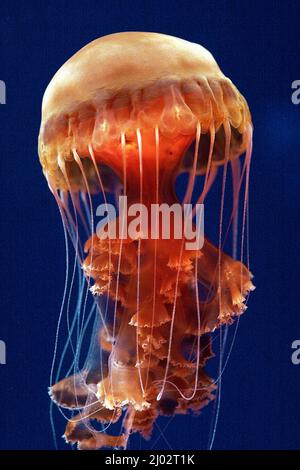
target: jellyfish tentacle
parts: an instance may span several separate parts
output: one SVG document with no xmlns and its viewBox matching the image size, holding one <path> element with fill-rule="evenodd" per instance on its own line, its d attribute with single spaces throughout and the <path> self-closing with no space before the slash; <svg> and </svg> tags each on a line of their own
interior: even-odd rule
<svg viewBox="0 0 300 470">
<path fill-rule="evenodd" d="M 80 328 L 80 332 L 77 344 L 74 367 L 75 373 L 79 368 L 79 359 L 82 341 L 83 341 L 84 327 L 84 323 L 86 315 L 87 302 L 91 279 L 88 274 L 87 280 L 86 293 L 84 299 L 82 311 L 82 315 Z M 84 183 L 86 187 L 86 191 L 88 196 L 89 206 L 90 212 L 89 210 L 91 229 L 91 234 L 95 233 L 94 232 L 94 223 L 93 206 L 91 193 L 89 185 L 82 162 L 77 152 L 76 148 L 73 148 L 72 151 L 74 159 L 78 166 L 82 176 Z M 92 236 L 91 247 L 90 246 L 91 257 L 91 264 L 93 263 L 94 249 L 94 241 Z M 76 207 L 73 209 L 76 210 Z M 76 217 L 77 219 L 77 212 Z"/>
<path fill-rule="evenodd" d="M 66 308 L 67 327 L 68 333 L 68 342 L 70 345 L 73 356 L 75 362 L 76 353 L 72 338 L 72 327 L 70 327 L 70 308 L 72 293 L 74 287 L 76 272 L 77 262 L 81 255 L 79 235 L 78 226 L 78 221 L 77 208 L 76 204 L 75 195 L 71 187 L 66 170 L 65 164 L 64 160 L 60 158 L 59 161 L 60 168 L 65 179 L 69 192 L 67 196 L 68 197 L 70 196 L 74 214 L 74 219 L 69 209 L 62 196 L 63 204 L 67 209 L 67 217 L 71 217 L 71 226 L 75 233 L 75 240 L 74 237 L 74 233 L 72 238 L 75 251 L 74 255 L 74 259 L 68 296 Z M 59 366 L 59 370 L 62 366 L 62 357 Z"/>
<path fill-rule="evenodd" d="M 229 122 L 226 118 L 223 123 L 223 126 L 225 134 L 225 141 L 224 160 L 222 184 L 219 228 L 218 251 L 218 286 L 217 290 L 218 294 L 219 316 L 223 310 L 222 301 L 222 295 L 223 295 L 221 283 L 221 264 L 222 242 L 224 207 L 226 185 L 228 165 L 230 158 L 231 127 Z M 223 356 L 227 337 L 226 330 L 223 338 L 223 326 L 221 323 L 219 331 L 219 360 L 217 381 L 218 385 L 216 400 L 215 416 L 212 419 L 212 423 L 214 419 L 212 439 L 211 437 L 210 449 L 212 446 L 216 430 L 220 411 L 222 387 L 222 378 Z"/>
<path fill-rule="evenodd" d="M 218 167 L 212 165 L 213 154 L 215 142 L 215 138 L 216 134 L 215 127 L 213 123 L 209 126 L 210 143 L 209 148 L 207 167 L 205 175 L 205 178 L 202 191 L 198 199 L 197 203 L 201 204 L 204 200 L 212 185 L 216 176 L 218 169 Z"/>
<path fill-rule="evenodd" d="M 218 296 L 218 303 L 219 313 L 218 318 L 220 317 L 223 311 L 222 299 L 223 294 L 222 289 L 221 259 L 222 249 L 223 217 L 226 185 L 228 164 L 230 159 L 231 128 L 228 120 L 224 119 L 223 126 L 225 134 L 225 143 L 224 160 L 222 184 L 220 214 L 218 246 L 218 286 L 217 290 Z M 219 360 L 217 381 L 218 385 L 216 400 L 216 405 L 212 419 L 213 426 L 211 439 L 208 447 L 211 449 L 214 441 L 220 411 L 222 388 L 222 378 L 223 356 L 227 337 L 226 330 L 223 338 L 223 325 L 221 324 L 219 328 Z"/>
<path fill-rule="evenodd" d="M 151 323 L 150 336 L 152 337 L 153 335 L 154 321 L 156 305 L 156 296 L 157 274 L 157 259 L 158 241 L 156 236 L 154 242 L 153 275 L 153 299 L 152 312 Z M 157 124 L 154 129 L 155 137 L 155 201 L 156 207 L 158 207 L 159 201 L 159 189 L 160 191 L 159 182 L 159 129 Z M 145 382 L 145 390 L 148 386 L 149 373 L 152 353 L 152 342 L 150 342 L 149 356 L 148 361 L 146 377 Z M 155 225 L 158 226 L 158 221 L 157 219 L 159 216 L 157 211 L 156 216 Z"/>
<path fill-rule="evenodd" d="M 200 357 L 201 339 L 200 341 L 201 333 L 201 319 L 200 312 L 199 291 L 197 279 L 198 279 L 198 264 L 196 261 L 195 266 L 195 291 L 196 305 L 197 325 L 198 329 L 197 334 L 197 349 L 196 356 L 195 377 L 194 388 L 190 396 L 181 396 L 188 401 L 193 399 L 195 397 L 197 390 L 199 373 L 200 361 Z M 201 126 L 198 120 L 197 125 L 195 151 L 191 182 L 191 187 L 189 182 L 188 189 L 185 198 L 190 204 L 192 196 L 192 193 L 194 185 L 196 173 L 197 159 L 199 155 L 199 150 L 201 134 Z M 193 212 L 190 216 L 193 217 Z"/>
<path fill-rule="evenodd" d="M 247 132 L 248 144 L 245 158 L 246 174 L 245 189 L 243 205 L 242 227 L 241 242 L 241 264 L 243 261 L 244 242 L 245 234 L 245 228 L 247 213 L 248 204 L 249 190 L 249 181 L 250 169 L 252 150 L 252 144 L 253 146 L 252 137 L 253 129 L 251 124 L 247 124 Z M 247 251 L 247 264 L 250 269 L 249 248 Z"/>
<path fill-rule="evenodd" d="M 78 165 L 84 182 L 85 183 L 87 196 L 88 196 L 89 208 L 87 206 L 87 212 L 90 216 L 91 230 L 91 242 L 89 246 L 89 262 L 90 266 L 93 266 L 93 261 L 95 254 L 95 239 L 93 235 L 95 230 L 94 229 L 94 223 L 93 204 L 91 192 L 88 180 L 83 166 L 80 158 L 76 149 L 74 147 L 73 152 L 74 159 Z M 88 295 L 91 285 L 91 274 L 86 268 L 84 271 L 87 275 L 87 283 L 86 292 L 83 304 L 81 324 L 80 331 L 80 336 L 78 342 L 78 348 L 77 352 L 76 357 L 79 356 L 81 345 L 83 339 L 84 325 Z M 98 306 L 98 310 L 100 314 L 104 328 L 106 328 L 106 312 L 104 318 L 100 310 L 101 306 Z M 103 188 L 101 177 L 98 168 L 96 172 L 101 188 Z M 102 356 L 102 352 L 100 353 L 101 365 L 101 377 L 103 380 Z M 94 164 L 93 154 L 94 156 L 91 146 L 89 150 Z M 110 286 L 110 273 L 109 271 L 108 290 Z M 108 241 L 109 249 L 109 258 L 110 256 L 110 240 Z M 111 265 L 109 261 L 109 270 Z M 106 202 L 106 195 L 105 200 Z"/>
<path fill-rule="evenodd" d="M 184 238 L 182 238 L 181 242 L 179 260 L 177 271 L 176 280 L 174 290 L 174 297 L 172 311 L 172 315 L 170 325 L 170 329 L 168 349 L 166 367 L 161 389 L 157 397 L 158 402 L 162 398 L 169 370 L 169 366 L 171 358 L 172 342 L 175 323 L 176 307 L 178 293 L 179 283 L 179 278 L 181 269 L 181 265 L 183 253 L 184 242 Z M 190 203 L 192 196 L 192 191 L 194 184 L 196 173 L 196 168 L 199 149 L 200 140 L 201 134 L 201 126 L 198 121 L 196 129 L 196 142 L 194 154 L 194 159 L 193 168 L 191 176 L 189 180 L 187 192 L 184 199 L 184 203 Z"/>
<path fill-rule="evenodd" d="M 69 255 L 68 238 L 67 234 L 68 230 L 67 226 L 66 217 L 55 185 L 52 180 L 52 179 L 49 175 L 47 179 L 49 188 L 55 199 L 57 203 L 62 223 L 65 245 L 65 280 L 62 299 L 59 312 L 55 335 L 54 347 L 49 380 L 49 387 L 51 387 L 53 383 L 54 369 L 57 356 L 58 348 L 58 342 L 61 325 L 65 303 L 65 300 L 67 295 L 69 272 Z M 54 444 L 54 445 L 57 450 L 57 443 L 55 427 L 53 416 L 53 402 L 51 399 L 49 410 L 50 421 Z"/>
<path fill-rule="evenodd" d="M 108 312 L 111 284 L 111 265 L 112 267 L 111 258 L 112 254 L 111 253 L 111 241 L 109 237 L 108 244 L 108 282 L 106 298 L 105 312 L 103 316 L 100 305 L 98 305 L 98 311 L 102 321 L 103 326 L 106 332 L 106 335 L 109 335 L 108 329 L 106 324 Z M 108 205 L 107 198 L 105 192 L 103 183 L 98 166 L 97 165 L 93 148 L 90 143 L 88 147 L 90 157 L 91 157 L 95 170 L 102 195 L 107 213 L 108 213 Z M 101 354 L 100 358 L 101 366 L 101 380 L 104 380 L 102 364 L 102 348 L 103 344 L 101 342 Z M 112 351 L 112 344 L 110 352 Z"/>
<path fill-rule="evenodd" d="M 75 192 L 73 198 L 74 196 L 74 202 L 76 210 L 79 216 L 79 218 L 83 226 L 87 237 L 91 236 L 90 235 L 89 230 L 88 223 L 82 209 L 82 201 L 84 205 L 85 203 L 84 197 L 86 197 L 82 191 L 78 192 Z"/>
<path fill-rule="evenodd" d="M 69 288 L 69 292 L 67 302 L 67 317 L 68 335 L 68 339 L 67 343 L 69 343 L 74 354 L 75 354 L 74 349 L 72 338 L 72 331 L 75 324 L 74 321 L 71 329 L 70 326 L 69 319 L 70 299 L 75 277 L 76 266 L 79 255 L 78 250 L 78 240 L 79 242 L 78 233 L 77 215 L 74 200 L 74 196 L 72 191 L 70 187 L 70 193 L 75 215 L 75 222 L 72 222 L 72 217 L 68 209 L 66 209 L 67 213 L 67 217 L 71 218 L 71 223 L 74 228 L 75 232 L 75 241 L 71 234 L 75 250 L 74 265 L 72 272 L 71 280 Z M 65 224 L 64 219 L 64 209 L 62 208 L 67 208 L 66 204 L 63 202 L 61 207 L 60 199 L 57 194 L 55 189 L 54 191 L 55 197 L 59 205 L 63 221 L 63 225 Z M 59 163 L 61 166 L 62 172 L 66 180 L 67 185 L 69 185 L 67 174 L 65 171 L 65 167 L 64 163 L 60 158 Z M 58 367 L 57 375 L 61 368 L 64 355 L 63 353 Z M 61 321 L 62 316 L 61 314 L 59 322 Z M 53 380 L 50 381 L 52 386 Z M 57 376 L 56 379 L 57 382 Z"/>
<path fill-rule="evenodd" d="M 237 239 L 238 235 L 239 203 L 239 190 L 241 183 L 242 176 L 241 175 L 241 164 L 239 159 L 235 159 L 230 162 L 231 166 L 232 182 L 232 187 L 233 197 L 232 206 L 232 210 L 225 238 L 226 238 L 232 222 L 232 255 L 234 259 L 236 259 L 237 253 Z"/>
<path fill-rule="evenodd" d="M 141 132 L 139 128 L 137 128 L 136 133 L 138 150 L 139 170 L 139 185 L 140 189 L 139 194 L 139 202 L 141 208 L 143 204 L 143 153 Z M 136 306 L 137 324 L 139 324 L 140 302 L 140 282 L 141 260 L 141 249 L 142 239 L 140 234 L 137 243 L 138 243 L 137 252 L 137 279 Z M 136 365 L 138 369 L 139 379 L 140 384 L 143 396 L 145 396 L 145 391 L 142 378 L 140 361 L 139 346 L 138 330 L 136 327 Z"/>
<path fill-rule="evenodd" d="M 114 359 L 115 351 L 117 347 L 116 330 L 117 315 L 119 292 L 120 278 L 122 258 L 123 252 L 123 236 L 118 245 L 118 254 L 117 267 L 116 278 L 115 295 L 115 299 L 113 313 L 113 334 L 112 334 L 114 341 L 111 352 L 109 364 L 111 364 Z M 122 156 L 123 176 L 123 180 L 124 196 L 126 196 L 127 180 L 126 162 L 125 139 L 125 133 L 123 130 L 121 133 L 121 150 Z M 113 372 L 112 367 L 109 367 L 110 378 L 112 399 L 115 403 L 114 395 L 113 386 Z M 125 221 L 125 214 L 124 214 L 121 222 L 122 226 L 122 233 L 123 233 Z M 110 261 L 112 256 L 111 249 L 111 245 L 109 245 L 109 251 Z M 105 400 L 109 399 L 105 395 Z"/>
<path fill-rule="evenodd" d="M 100 173 L 96 161 L 95 156 L 92 145 L 90 143 L 88 147 L 89 151 L 89 154 L 93 162 L 93 163 L 99 184 L 101 192 L 103 198 L 107 213 L 108 213 L 108 207 L 107 198 L 105 192 L 104 187 Z M 109 268 L 108 273 L 108 287 L 107 291 L 106 304 L 104 318 L 106 319 L 108 311 L 109 299 L 110 292 L 111 276 L 111 241 L 109 238 L 108 243 L 108 264 Z"/>
<path fill-rule="evenodd" d="M 194 186 L 196 174 L 197 165 L 197 161 L 199 157 L 199 150 L 201 134 L 201 125 L 199 121 L 197 123 L 196 129 L 195 142 L 195 146 L 193 162 L 192 169 L 189 174 L 189 179 L 185 195 L 182 204 L 183 205 L 191 202 Z"/>
</svg>

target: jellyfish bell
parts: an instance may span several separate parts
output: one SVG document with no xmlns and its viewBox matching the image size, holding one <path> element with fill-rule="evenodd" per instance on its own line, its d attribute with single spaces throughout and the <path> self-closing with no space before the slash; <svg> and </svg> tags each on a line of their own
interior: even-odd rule
<svg viewBox="0 0 300 470">
<path fill-rule="evenodd" d="M 216 134 L 212 157 L 214 165 L 224 163 L 223 139 L 225 123 L 230 130 L 229 158 L 235 158 L 245 151 L 247 144 L 247 129 L 252 120 L 246 102 L 229 79 L 224 76 L 211 54 L 200 45 L 162 34 L 129 32 L 109 35 L 94 41 L 75 54 L 56 74 L 45 92 L 42 109 L 42 122 L 39 143 L 39 154 L 45 173 L 54 176 L 58 185 L 64 184 L 59 166 L 58 155 L 63 161 L 74 162 L 74 148 L 81 159 L 90 158 L 90 148 L 92 147 L 96 162 L 105 163 L 119 174 L 123 174 L 121 135 L 125 138 L 129 169 L 139 180 L 136 131 L 140 129 L 143 139 L 143 162 L 148 170 L 148 159 L 151 165 L 154 158 L 155 136 L 153 130 L 158 126 L 160 133 L 160 168 L 167 167 L 168 171 L 177 165 L 181 159 L 185 149 L 195 138 L 197 123 L 201 126 L 201 134 L 207 134 L 213 128 Z M 86 185 L 81 181 L 84 191 Z"/>
<path fill-rule="evenodd" d="M 228 165 L 232 167 L 233 193 L 231 224 L 236 223 L 240 191 L 245 178 L 244 215 L 246 211 L 252 132 L 251 116 L 246 101 L 233 84 L 222 72 L 211 54 L 201 46 L 178 38 L 156 33 L 130 32 L 109 35 L 96 40 L 84 47 L 63 65 L 52 79 L 44 95 L 39 143 L 39 155 L 44 174 L 60 208 L 64 223 L 71 237 L 97 307 L 97 345 L 106 355 L 99 355 L 92 372 L 86 369 L 55 383 L 51 389 L 51 396 L 61 407 L 81 409 L 79 415 L 68 423 L 65 435 L 68 441 L 78 443 L 79 448 L 125 447 L 130 433 L 137 432 L 149 438 L 157 416 L 179 414 L 199 410 L 214 398 L 215 383 L 205 373 L 204 366 L 212 355 L 210 333 L 223 325 L 229 324 L 245 310 L 245 297 L 252 288 L 251 274 L 245 265 L 222 252 L 223 215 L 221 210 L 218 247 L 206 239 L 201 249 L 187 250 L 182 241 L 171 235 L 169 240 L 119 237 L 113 240 L 98 238 L 95 233 L 94 210 L 95 198 L 106 200 L 109 193 L 126 195 L 129 204 L 172 204 L 178 201 L 175 190 L 175 178 L 183 171 L 189 176 L 183 203 L 191 203 L 198 175 L 205 177 L 197 202 L 204 202 L 220 167 L 224 172 L 222 187 L 222 206 Z M 82 213 L 82 204 L 85 204 L 89 234 L 82 241 L 78 226 Z M 122 421 L 120 434 L 115 436 L 107 432 L 110 424 Z M 93 419 L 103 424 L 103 430 L 97 430 L 90 425 Z M 203 298 L 199 288 L 200 284 L 205 286 L 210 295 Z M 105 316 L 98 299 L 107 298 Z M 238 160 L 245 153 L 245 162 L 241 172 Z M 82 243 L 86 252 L 77 248 Z"/>
</svg>

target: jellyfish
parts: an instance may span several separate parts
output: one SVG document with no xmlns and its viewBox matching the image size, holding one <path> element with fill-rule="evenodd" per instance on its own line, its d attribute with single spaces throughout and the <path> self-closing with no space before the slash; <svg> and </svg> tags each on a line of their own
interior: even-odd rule
<svg viewBox="0 0 300 470">
<path fill-rule="evenodd" d="M 66 281 L 50 380 L 50 396 L 67 420 L 65 440 L 81 449 L 127 448 L 130 435 L 136 432 L 148 440 L 158 417 L 199 412 L 217 396 L 223 370 L 224 357 L 217 378 L 211 379 L 205 371 L 206 364 L 213 355 L 212 338 L 217 331 L 224 347 L 227 329 L 245 310 L 249 292 L 254 288 L 245 253 L 247 249 L 249 176 L 252 146 L 252 122 L 247 102 L 230 80 L 222 72 L 211 54 L 203 46 L 164 34 L 140 32 L 123 32 L 99 38 L 81 49 L 58 70 L 46 90 L 42 106 L 42 119 L 39 137 L 39 157 L 49 188 L 55 199 L 63 222 L 67 257 Z M 195 207 L 206 203 L 215 186 L 219 186 L 219 195 L 210 212 L 216 234 L 215 244 L 205 235 L 202 246 L 187 247 L 184 233 L 178 238 L 171 229 L 168 237 L 163 236 L 160 225 L 164 216 L 158 212 L 156 237 L 145 237 L 142 229 L 131 236 L 125 230 L 124 213 L 120 211 L 119 197 L 126 198 L 128 208 L 140 203 L 151 212 L 151 205 L 171 207 L 176 204 L 192 206 L 188 216 L 195 226 Z M 116 208 L 114 236 L 98 234 L 97 209 L 101 203 L 108 213 L 112 203 Z M 226 199 L 228 179 L 232 181 L 230 211 Z M 67 330 L 66 342 L 60 348 L 59 335 L 63 328 Z M 225 247 L 231 233 L 233 253 L 226 253 Z M 67 350 L 71 351 L 71 363 L 66 367 Z M 74 249 L 74 264 L 69 254 Z"/>
</svg>

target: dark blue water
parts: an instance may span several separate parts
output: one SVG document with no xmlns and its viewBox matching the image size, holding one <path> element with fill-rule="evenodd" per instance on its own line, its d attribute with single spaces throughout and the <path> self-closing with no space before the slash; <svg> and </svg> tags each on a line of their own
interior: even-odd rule
<svg viewBox="0 0 300 470">
<path fill-rule="evenodd" d="M 7 344 L 7 364 L 0 366 L 1 411 L 0 416 L 1 448 L 28 449 L 53 449 L 48 412 L 49 401 L 47 391 L 57 317 L 63 289 L 65 263 L 63 237 L 58 211 L 42 175 L 37 155 L 37 140 L 43 91 L 54 73 L 79 48 L 97 37 L 117 31 L 138 30 L 163 32 L 201 43 L 214 54 L 225 74 L 229 76 L 247 98 L 252 112 L 255 129 L 250 202 L 250 216 L 251 262 L 257 288 L 250 301 L 248 310 L 241 320 L 237 339 L 223 382 L 220 416 L 214 448 L 225 449 L 298 448 L 300 439 L 299 400 L 300 366 L 293 365 L 290 358 L 292 341 L 300 338 L 299 287 L 299 263 L 300 107 L 291 103 L 291 82 L 300 78 L 300 6 L 298 1 L 156 1 L 130 1 L 42 2 L 7 0 L 1 2 L 0 27 L 0 79 L 7 83 L 7 104 L 0 107 L 1 229 L 1 311 L 0 338 Z M 174 449 L 197 448 L 206 444 L 210 412 L 206 409 L 201 418 L 179 417 L 171 421 L 164 435 Z M 63 420 L 56 417 L 58 436 L 63 432 Z M 169 448 L 161 437 L 156 444 L 156 448 Z M 169 421 L 161 420 L 158 424 L 163 428 Z"/>
</svg>

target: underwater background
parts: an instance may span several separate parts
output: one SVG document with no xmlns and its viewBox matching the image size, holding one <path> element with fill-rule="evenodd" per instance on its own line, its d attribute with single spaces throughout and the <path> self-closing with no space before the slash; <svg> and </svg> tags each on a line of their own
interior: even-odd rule
<svg viewBox="0 0 300 470">
<path fill-rule="evenodd" d="M 6 83 L 6 104 L 0 106 L 1 296 L 0 339 L 7 344 L 7 365 L 0 365 L 0 449 L 54 449 L 49 416 L 48 387 L 57 319 L 64 287 L 65 257 L 63 234 L 59 213 L 42 174 L 37 153 L 37 139 L 39 130 L 41 102 L 45 88 L 57 69 L 80 48 L 95 38 L 114 32 L 131 30 L 160 32 L 180 37 L 201 44 L 212 52 L 224 73 L 229 76 L 248 101 L 254 124 L 254 143 L 250 188 L 250 245 L 251 265 L 256 289 L 250 298 L 248 311 L 241 318 L 236 339 L 229 363 L 223 375 L 221 406 L 214 449 L 294 449 L 300 446 L 300 365 L 294 365 L 291 360 L 293 340 L 300 339 L 299 283 L 300 185 L 300 106 L 292 103 L 292 82 L 300 79 L 300 3 L 296 1 L 242 1 L 138 0 L 65 1 L 54 2 L 2 0 L 0 16 L 0 79 Z M 159 422 L 163 435 L 156 430 L 150 443 L 134 438 L 130 448 L 183 449 L 206 448 L 212 410 L 210 404 L 198 417 L 180 416 L 172 419 L 162 418 Z M 55 417 L 59 448 L 67 448 L 60 437 L 64 429 L 64 419 L 56 412 Z"/>
</svg>

